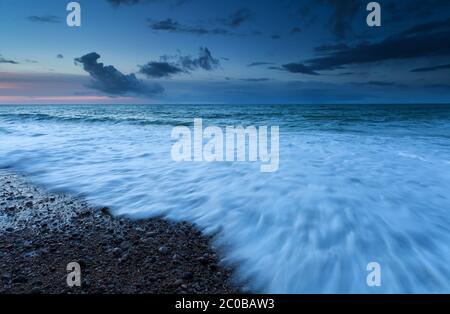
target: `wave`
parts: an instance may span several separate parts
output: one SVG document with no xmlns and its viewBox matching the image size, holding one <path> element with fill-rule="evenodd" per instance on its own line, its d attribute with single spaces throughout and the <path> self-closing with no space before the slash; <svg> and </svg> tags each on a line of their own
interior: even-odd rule
<svg viewBox="0 0 450 314">
<path fill-rule="evenodd" d="M 128 106 L 116 107 L 89 106 L 77 107 L 0 108 L 0 167 L 9 167 L 27 174 L 32 181 L 52 189 L 71 191 L 96 205 L 110 207 L 115 214 L 137 219 L 159 216 L 192 222 L 206 233 L 217 235 L 216 245 L 224 251 L 223 263 L 237 265 L 237 277 L 257 292 L 291 293 L 448 293 L 450 289 L 450 252 L 447 247 L 450 242 L 450 170 L 449 165 L 450 137 L 437 135 L 449 134 L 448 111 L 430 112 L 429 118 L 399 119 L 396 109 L 375 123 L 365 118 L 373 114 L 373 110 L 351 109 L 351 114 L 342 107 L 340 112 L 332 105 L 333 115 L 322 106 L 319 112 L 328 117 L 314 121 L 303 117 L 318 115 L 316 109 L 272 106 L 256 107 L 187 106 L 177 109 L 171 106 L 141 107 Z M 243 162 L 194 162 L 178 163 L 171 160 L 171 125 L 192 124 L 194 117 L 206 117 L 205 124 L 251 124 L 266 123 L 280 125 L 280 168 L 278 172 L 268 174 L 259 172 L 259 164 Z M 366 265 L 374 261 L 381 265 L 382 286 L 375 289 L 366 285 Z M 351 116 L 348 126 L 340 123 Z M 147 124 L 155 127 L 138 127 Z"/>
<path fill-rule="evenodd" d="M 176 126 L 180 125 L 189 126 L 193 125 L 193 121 L 188 121 L 172 119 L 149 119 L 135 118 L 117 117 L 109 116 L 105 117 L 89 116 L 61 116 L 46 114 L 39 114 L 17 113 L 15 114 L 1 114 L 0 119 L 6 122 L 31 121 L 69 122 L 76 123 L 101 123 L 120 124 L 143 125 L 161 125 Z"/>
</svg>

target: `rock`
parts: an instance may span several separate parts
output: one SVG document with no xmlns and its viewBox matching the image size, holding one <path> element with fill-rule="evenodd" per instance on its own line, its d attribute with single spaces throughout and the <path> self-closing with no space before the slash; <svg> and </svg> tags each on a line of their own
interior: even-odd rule
<svg viewBox="0 0 450 314">
<path fill-rule="evenodd" d="M 117 258 L 120 257 L 121 257 L 122 254 L 122 250 L 118 247 L 117 247 L 112 250 L 113 256 Z"/>
<path fill-rule="evenodd" d="M 183 280 L 179 279 L 177 279 L 174 283 L 173 281 L 173 286 L 176 287 L 178 287 L 183 284 Z"/>
<path fill-rule="evenodd" d="M 109 215 L 110 212 L 108 207 L 102 207 L 101 209 L 100 207 L 100 212 L 105 215 Z"/>
<path fill-rule="evenodd" d="M 120 244 L 120 248 L 123 250 L 127 250 L 129 249 L 131 245 L 130 242 L 126 241 L 124 241 Z"/>
<path fill-rule="evenodd" d="M 20 275 L 19 275 L 14 278 L 13 279 L 13 283 L 18 284 L 23 284 L 28 282 L 28 281 L 27 277 Z"/>
<path fill-rule="evenodd" d="M 202 256 L 197 259 L 202 265 L 207 265 L 209 261 L 209 259 Z"/>
<path fill-rule="evenodd" d="M 184 273 L 182 278 L 185 280 L 191 280 L 194 276 L 192 272 L 187 272 L 185 273 Z"/>
<path fill-rule="evenodd" d="M 160 246 L 158 250 L 161 254 L 165 255 L 169 253 L 170 251 L 168 247 L 164 245 L 162 246 Z"/>
<path fill-rule="evenodd" d="M 136 221 L 110 215 L 102 215 L 109 210 L 90 206 L 84 202 L 63 194 L 48 194 L 41 190 L 22 182 L 18 176 L 14 176 L 14 184 L 10 186 L 0 185 L 0 214 L 7 215 L 0 244 L 0 293 L 48 293 L 52 294 L 67 293 L 125 293 L 227 293 L 236 291 L 227 282 L 229 271 L 220 269 L 216 272 L 211 272 L 208 267 L 210 263 L 216 263 L 212 253 L 209 238 L 201 236 L 192 225 L 185 223 L 180 224 L 166 221 L 162 219 L 152 219 Z M 81 267 L 81 287 L 67 287 L 66 282 L 67 274 L 66 265 L 70 262 L 78 262 Z M 197 257 L 202 257 L 207 265 L 202 271 Z M 21 215 L 20 211 L 28 208 L 35 208 Z M 26 196 L 22 201 L 16 200 L 19 195 Z M 7 206 L 11 207 L 11 212 L 6 211 Z M 0 170 L 0 182 L 3 177 Z"/>
</svg>

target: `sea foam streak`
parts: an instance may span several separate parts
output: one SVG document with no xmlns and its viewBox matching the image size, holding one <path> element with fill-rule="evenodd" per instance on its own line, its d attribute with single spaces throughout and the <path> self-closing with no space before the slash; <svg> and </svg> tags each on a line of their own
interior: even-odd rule
<svg viewBox="0 0 450 314">
<path fill-rule="evenodd" d="M 437 105 L 331 106 L 184 106 L 124 106 L 0 106 L 0 166 L 22 171 L 33 181 L 53 189 L 67 190 L 81 195 L 95 204 L 112 207 L 115 214 L 141 218 L 163 215 L 171 219 L 191 221 L 208 233 L 218 232 L 217 244 L 224 248 L 224 261 L 237 265 L 238 278 L 249 280 L 251 289 L 264 292 L 349 292 L 372 293 L 397 292 L 450 292 L 450 165 L 450 106 Z M 203 118 L 204 125 L 280 125 L 280 169 L 273 173 L 260 173 L 258 162 L 178 163 L 171 160 L 171 131 L 174 125 L 192 125 L 194 118 Z M 382 266 L 382 286 L 374 289 L 366 285 L 366 264 L 377 261 Z"/>
</svg>

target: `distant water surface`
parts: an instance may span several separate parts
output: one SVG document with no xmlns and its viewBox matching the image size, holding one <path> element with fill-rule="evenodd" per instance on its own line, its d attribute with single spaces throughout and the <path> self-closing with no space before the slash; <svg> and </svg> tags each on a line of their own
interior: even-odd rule
<svg viewBox="0 0 450 314">
<path fill-rule="evenodd" d="M 225 261 L 238 266 L 237 277 L 247 280 L 254 291 L 285 293 L 391 293 L 450 293 L 450 106 L 444 105 L 122 105 L 73 105 L 0 106 L 0 167 L 8 167 L 27 174 L 31 180 L 52 189 L 68 191 L 86 198 L 94 204 L 111 207 L 115 214 L 141 218 L 163 215 L 173 220 L 187 220 L 196 224 L 207 233 L 218 232 L 217 244 L 223 248 Z M 171 129 L 178 125 L 192 125 L 194 118 L 203 118 L 205 125 L 276 125 L 280 127 L 280 170 L 274 173 L 260 173 L 258 163 L 192 163 L 176 163 L 171 160 Z M 371 288 L 366 285 L 366 264 L 377 261 L 381 266 L 382 287 Z"/>
</svg>

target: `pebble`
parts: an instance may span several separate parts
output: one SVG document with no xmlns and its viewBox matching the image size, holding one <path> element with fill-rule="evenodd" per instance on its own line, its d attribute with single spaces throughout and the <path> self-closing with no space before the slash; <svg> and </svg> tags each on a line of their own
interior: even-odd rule
<svg viewBox="0 0 450 314">
<path fill-rule="evenodd" d="M 120 257 L 122 254 L 122 250 L 120 248 L 116 247 L 117 248 L 114 248 L 112 252 L 114 257 Z"/>
<path fill-rule="evenodd" d="M 165 255 L 169 253 L 169 248 L 167 246 L 163 245 L 164 246 L 160 246 L 158 250 L 160 253 Z"/>
<path fill-rule="evenodd" d="M 189 224 L 168 222 L 162 219 L 152 219 L 137 221 L 101 214 L 110 210 L 106 208 L 94 209 L 78 199 L 62 194 L 49 194 L 28 184 L 20 176 L 8 176 L 14 185 L 4 185 L 5 177 L 0 169 L 0 211 L 8 215 L 6 228 L 0 231 L 0 293 L 137 293 L 205 293 L 230 293 L 238 290 L 226 284 L 231 273 L 226 270 L 214 271 L 199 264 L 198 256 L 204 257 L 205 263 L 214 263 L 209 238 L 205 237 Z M 80 263 L 82 271 L 82 286 L 70 288 L 66 284 L 67 273 L 66 268 L 67 264 L 72 261 Z"/>
</svg>

